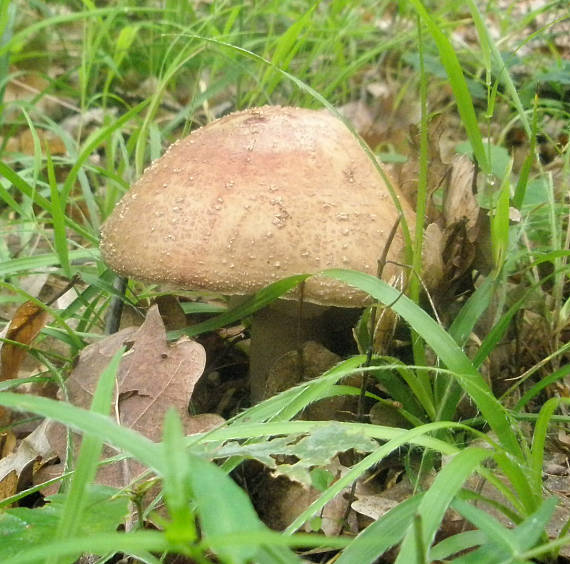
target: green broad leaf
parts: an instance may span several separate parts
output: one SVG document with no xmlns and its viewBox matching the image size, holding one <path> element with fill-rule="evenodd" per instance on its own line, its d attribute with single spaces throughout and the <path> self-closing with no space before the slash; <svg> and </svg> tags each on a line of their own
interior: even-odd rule
<svg viewBox="0 0 570 564">
<path fill-rule="evenodd" d="M 525 519 L 522 523 L 517 526 L 513 532 L 513 535 L 519 554 L 534 547 L 545 533 L 545 527 L 551 519 L 559 500 L 555 497 L 550 497 L 545 499 L 537 511 Z"/>
<path fill-rule="evenodd" d="M 256 564 L 301 564 L 301 559 L 291 551 L 282 549 L 282 547 L 274 546 L 262 546 L 256 556 Z"/>
<path fill-rule="evenodd" d="M 334 480 L 334 475 L 329 471 L 322 468 L 317 467 L 310 471 L 311 482 L 311 486 L 322 492 L 326 490 Z"/>
<path fill-rule="evenodd" d="M 378 442 L 366 435 L 361 429 L 347 426 L 340 423 L 331 422 L 323 426 L 317 426 L 303 436 L 296 433 L 290 433 L 285 437 L 278 437 L 256 442 L 248 442 L 244 444 L 233 441 L 228 442 L 220 446 L 214 443 L 204 451 L 207 456 L 220 459 L 238 456 L 242 458 L 258 460 L 269 468 L 276 469 L 282 474 L 293 476 L 298 480 L 308 485 L 312 484 L 313 480 L 311 468 L 327 466 L 338 453 L 353 449 L 362 452 L 370 452 L 378 448 Z M 294 464 L 278 464 L 276 458 L 291 457 L 295 457 L 299 460 Z"/>
<path fill-rule="evenodd" d="M 509 164 L 510 156 L 507 150 L 503 147 L 485 142 L 484 145 L 486 151 L 489 155 L 490 165 L 490 173 L 499 180 L 503 180 Z M 493 194 L 484 193 L 478 196 L 479 204 L 485 208 L 492 208 L 494 205 Z M 473 158 L 474 154 L 472 144 L 468 141 L 460 143 L 456 146 L 456 151 L 461 154 L 467 154 Z"/>
<path fill-rule="evenodd" d="M 54 540 L 54 525 L 63 515 L 67 495 L 61 494 L 56 494 L 47 498 L 48 503 L 41 507 L 33 509 L 27 508 L 18 508 L 8 509 L 0 514 L 0 561 L 4 562 L 9 558 L 17 558 L 20 553 L 32 547 L 50 543 Z M 93 485 L 88 487 L 84 493 L 86 510 L 77 526 L 77 534 L 84 536 L 115 531 L 128 513 L 128 497 L 121 495 L 117 495 L 117 490 L 106 486 Z M 57 559 L 58 564 L 73 563 L 82 552 L 79 548 L 75 555 L 61 556 Z M 44 556 L 25 562 L 44 562 Z"/>
<path fill-rule="evenodd" d="M 425 440 L 429 438 L 422 436 L 452 427 L 457 428 L 458 424 L 443 421 L 426 424 L 407 431 L 401 429 L 370 425 L 363 425 L 373 428 L 377 427 L 383 435 L 389 428 L 393 433 L 391 439 L 366 456 L 338 479 L 316 500 L 306 509 L 287 527 L 286 532 L 291 533 L 295 531 L 316 514 L 321 511 L 323 507 L 346 487 L 350 486 L 353 482 L 391 453 L 395 451 L 403 445 L 419 441 L 420 437 Z M 452 452 L 457 452 L 454 447 Z"/>
<path fill-rule="evenodd" d="M 442 79 L 446 79 L 448 77 L 446 70 L 437 56 L 428 54 L 424 54 L 424 59 L 423 63 L 425 72 Z M 466 85 L 472 97 L 484 100 L 486 96 L 486 91 L 481 83 L 473 79 L 465 78 Z M 419 72 L 420 68 L 420 58 L 418 53 L 405 53 L 402 58 L 407 63 L 414 67 L 415 70 Z"/>
<path fill-rule="evenodd" d="M 497 561 L 508 561 L 515 551 L 513 536 L 513 532 L 505 527 L 494 517 L 484 510 L 476 506 L 461 499 L 457 499 L 453 501 L 452 507 L 480 531 L 485 537 L 485 541 L 477 552 L 481 553 L 488 553 L 490 548 L 497 558 Z"/>
<path fill-rule="evenodd" d="M 187 459 L 189 480 L 201 527 L 203 537 L 207 544 L 210 537 L 221 539 L 226 535 L 239 533 L 264 532 L 266 528 L 258 517 L 247 494 L 222 470 L 214 464 L 194 455 L 189 455 Z M 247 540 L 240 541 L 237 537 L 235 543 L 222 542 L 218 543 L 214 542 L 210 547 L 223 561 L 232 564 L 244 564 L 254 558 L 259 549 L 259 543 L 254 534 Z"/>
<path fill-rule="evenodd" d="M 129 534 L 112 532 L 102 533 L 94 533 L 80 537 L 75 537 L 36 546 L 28 544 L 16 555 L 2 560 L 2 564 L 29 564 L 44 563 L 46 557 L 58 557 L 58 563 L 64 563 L 70 561 L 64 558 L 69 556 L 74 562 L 80 553 L 101 554 L 123 552 L 131 554 L 146 554 L 150 551 L 158 553 L 176 549 L 166 542 L 164 534 L 156 531 L 138 531 Z M 143 560 L 147 562 L 155 564 L 153 560 Z"/>
<path fill-rule="evenodd" d="M 551 64 L 546 70 L 535 75 L 535 80 L 542 82 L 551 82 L 558 85 L 570 85 L 570 61 L 566 60 L 556 60 L 556 62 Z"/>
<path fill-rule="evenodd" d="M 281 464 L 277 466 L 278 472 L 287 476 L 293 480 L 299 481 L 307 485 L 311 485 L 312 479 L 309 471 L 312 466 L 324 466 L 330 463 L 332 459 L 337 453 L 353 449 L 358 452 L 366 453 L 371 452 L 378 447 L 378 443 L 357 430 L 344 427 L 334 423 L 329 426 L 320 428 L 297 442 L 290 445 L 290 454 L 298 458 L 298 462 L 291 464 Z"/>
<path fill-rule="evenodd" d="M 318 429 L 317 430 L 301 440 L 293 446 L 292 453 L 308 465 L 322 465 L 328 463 L 335 454 L 351 449 L 354 449 L 359 452 L 370 452 L 377 448 L 378 443 L 356 430 L 344 427 L 340 424 L 333 423 L 329 426 Z"/>
<path fill-rule="evenodd" d="M 218 442 L 213 442 L 206 445 L 202 445 L 205 449 L 204 454 L 210 458 L 223 459 L 238 456 L 244 459 L 253 459 L 257 460 L 269 468 L 276 468 L 277 464 L 275 458 L 271 455 L 290 455 L 291 447 L 290 442 L 296 439 L 297 435 L 289 435 L 286 437 L 279 437 L 266 439 L 258 442 L 246 442 L 243 444 L 240 442 L 230 441 L 218 446 Z M 196 454 L 202 454 L 197 451 Z"/>
</svg>

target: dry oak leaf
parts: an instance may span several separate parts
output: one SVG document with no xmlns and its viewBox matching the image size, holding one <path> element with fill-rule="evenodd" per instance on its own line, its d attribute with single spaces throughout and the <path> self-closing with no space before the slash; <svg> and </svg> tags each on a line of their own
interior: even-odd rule
<svg viewBox="0 0 570 564">
<path fill-rule="evenodd" d="M 187 409 L 193 390 L 205 367 L 206 357 L 204 349 L 201 345 L 184 337 L 170 347 L 166 340 L 166 331 L 157 307 L 153 306 L 148 312 L 143 325 L 138 329 L 128 328 L 85 348 L 82 352 L 77 365 L 67 382 L 68 393 L 71 404 L 89 409 L 99 376 L 115 353 L 125 344 L 132 343 L 132 348 L 125 354 L 118 369 L 116 389 L 113 400 L 113 416 L 121 425 L 135 430 L 154 441 L 160 441 L 162 434 L 162 423 L 167 410 L 173 406 L 181 417 L 187 434 L 205 431 L 225 421 L 221 417 L 211 414 L 190 416 Z M 136 460 L 101 467 L 95 480 L 102 484 L 121 488 L 128 484 L 145 469 Z M 65 459 L 66 437 L 65 427 L 54 423 L 48 432 L 50 442 L 63 461 Z M 106 458 L 118 454 L 111 447 L 106 446 L 102 455 Z M 48 477 L 44 472 L 43 479 Z"/>
</svg>

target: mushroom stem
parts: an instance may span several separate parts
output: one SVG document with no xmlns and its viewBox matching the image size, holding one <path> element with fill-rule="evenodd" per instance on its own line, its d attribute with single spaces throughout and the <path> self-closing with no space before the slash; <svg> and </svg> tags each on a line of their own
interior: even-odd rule
<svg viewBox="0 0 570 564">
<path fill-rule="evenodd" d="M 250 357 L 250 397 L 252 404 L 264 400 L 267 396 L 266 384 L 270 370 L 280 357 L 295 350 L 303 363 L 307 360 L 303 355 L 304 344 L 308 341 L 315 341 L 340 354 L 346 354 L 348 349 L 352 350 L 353 343 L 352 329 L 362 311 L 358 308 L 343 308 L 324 306 L 304 301 L 301 308 L 298 302 L 281 299 L 253 315 L 251 330 Z M 303 364 L 296 363 L 300 370 L 304 370 Z"/>
<path fill-rule="evenodd" d="M 327 333 L 324 315 L 327 308 L 316 304 L 304 303 L 302 309 L 302 318 L 298 319 L 299 310 L 297 302 L 286 300 L 279 300 L 254 314 L 251 329 L 250 360 L 250 392 L 252 404 L 264 400 L 266 396 L 266 383 L 270 368 L 281 356 L 291 351 L 299 350 L 301 344 L 308 340 L 323 342 Z"/>
</svg>

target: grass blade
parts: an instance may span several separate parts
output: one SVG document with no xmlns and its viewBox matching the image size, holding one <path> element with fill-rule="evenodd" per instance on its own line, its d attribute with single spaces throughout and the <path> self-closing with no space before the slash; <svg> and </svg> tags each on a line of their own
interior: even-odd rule
<svg viewBox="0 0 570 564">
<path fill-rule="evenodd" d="M 456 100 L 457 107 L 478 164 L 485 173 L 491 172 L 489 163 L 480 132 L 477 117 L 464 75 L 456 54 L 449 40 L 441 30 L 439 26 L 430 15 L 420 0 L 409 0 L 427 26 L 429 31 L 437 46 L 441 61 L 445 69 Z"/>
<path fill-rule="evenodd" d="M 506 410 L 490 391 L 488 385 L 450 335 L 446 332 L 424 311 L 406 297 L 384 282 L 370 275 L 353 271 L 339 270 L 327 270 L 323 274 L 341 280 L 366 292 L 376 299 L 386 304 L 393 304 L 392 308 L 421 336 L 453 373 L 458 382 L 464 390 L 475 402 L 485 418 L 498 437 L 502 445 L 513 455 L 518 458 L 523 457 L 520 446 L 512 428 Z"/>
<path fill-rule="evenodd" d="M 0 404 L 13 409 L 32 412 L 60 422 L 86 434 L 90 434 L 130 454 L 141 462 L 161 475 L 164 473 L 165 463 L 159 445 L 130 429 L 119 425 L 106 416 L 99 413 L 91 412 L 69 404 L 41 397 L 3 392 L 0 396 Z"/>
<path fill-rule="evenodd" d="M 421 525 L 424 541 L 428 548 L 431 544 L 447 509 L 467 478 L 471 475 L 478 465 L 491 455 L 491 452 L 485 449 L 470 447 L 460 452 L 447 464 L 440 471 L 431 487 L 424 495 L 418 507 L 417 514 L 421 516 Z M 423 557 L 427 558 L 429 554 L 418 556 L 414 529 L 410 529 L 407 533 L 401 546 L 396 564 L 406 564 L 410 562 L 419 562 L 418 558 Z"/>
<path fill-rule="evenodd" d="M 403 501 L 361 532 L 354 540 L 342 553 L 336 564 L 372 564 L 387 550 L 401 541 L 412 522 L 423 496 L 420 494 Z"/>
<path fill-rule="evenodd" d="M 75 534 L 81 521 L 81 515 L 85 508 L 85 495 L 88 485 L 94 479 L 103 443 L 101 437 L 85 436 L 82 442 L 69 490 L 66 496 L 62 518 L 58 524 L 55 534 L 55 540 L 61 540 L 71 537 Z M 107 415 L 110 411 L 117 370 L 124 351 L 120 349 L 114 356 L 105 370 L 101 374 L 92 402 L 91 411 L 98 414 Z"/>
</svg>

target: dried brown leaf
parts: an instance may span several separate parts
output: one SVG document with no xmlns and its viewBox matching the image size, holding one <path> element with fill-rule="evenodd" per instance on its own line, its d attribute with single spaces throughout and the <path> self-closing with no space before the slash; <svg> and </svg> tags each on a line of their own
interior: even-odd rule
<svg viewBox="0 0 570 564">
<path fill-rule="evenodd" d="M 378 119 L 378 111 L 376 111 L 363 100 L 349 102 L 338 109 L 341 114 L 350 121 L 357 132 L 366 142 L 369 146 L 373 148 L 386 139 L 388 131 L 384 120 Z"/>
<path fill-rule="evenodd" d="M 41 330 L 45 324 L 47 317 L 47 312 L 32 301 L 27 301 L 18 308 L 9 326 L 5 336 L 7 340 L 18 342 L 26 346 L 19 346 L 12 343 L 4 342 L 2 346 L 0 358 L 1 362 L 1 367 L 0 380 L 16 379 L 20 365 L 26 354 L 26 349 Z"/>
<path fill-rule="evenodd" d="M 390 510 L 397 506 L 399 502 L 382 496 L 380 493 L 376 495 L 359 495 L 355 501 L 353 502 L 351 506 L 356 512 L 366 516 L 374 520 L 377 520 Z"/>
<path fill-rule="evenodd" d="M 36 148 L 34 135 L 31 130 L 27 129 L 16 135 L 10 137 L 6 143 L 6 150 L 10 152 L 19 152 L 28 155 L 34 155 Z M 53 132 L 39 129 L 34 132 L 43 147 L 47 149 L 51 155 L 62 155 L 66 154 L 66 148 L 62 139 Z"/>
<path fill-rule="evenodd" d="M 476 171 L 474 164 L 468 156 L 462 155 L 454 159 L 451 172 L 450 180 L 445 193 L 443 209 L 446 226 L 450 228 L 459 223 L 465 223 L 465 231 L 467 236 L 467 240 L 471 243 L 475 242 L 479 233 L 479 222 L 480 208 L 475 196 L 473 189 Z"/>
<path fill-rule="evenodd" d="M 0 461 L 0 499 L 4 499 L 17 493 L 22 475 L 27 472 L 31 467 L 32 473 L 35 465 L 40 461 L 49 459 L 52 454 L 52 449 L 46 437 L 46 430 L 47 422 L 44 422 L 25 438 L 21 442 L 17 449 Z"/>
<path fill-rule="evenodd" d="M 444 275 L 444 267 L 442 254 L 443 244 L 443 234 L 438 224 L 434 223 L 430 223 L 426 228 L 424 234 L 424 238 L 422 252 L 422 280 L 428 290 L 432 290 L 438 287 L 442 282 Z"/>
<path fill-rule="evenodd" d="M 448 165 L 444 161 L 440 149 L 440 140 L 445 132 L 445 120 L 439 116 L 430 122 L 428 132 L 428 158 L 429 166 L 427 172 L 427 192 L 431 195 L 441 186 L 448 172 Z M 419 161 L 420 147 L 420 132 L 417 126 L 413 124 L 409 126 L 410 142 L 410 154 L 406 163 L 401 166 L 398 178 L 398 183 L 406 199 L 415 207 L 417 199 L 418 180 L 420 175 L 420 165 Z M 429 198 L 426 213 L 429 221 L 437 221 L 437 211 Z"/>
<path fill-rule="evenodd" d="M 205 351 L 201 345 L 187 338 L 182 338 L 170 347 L 166 340 L 166 331 L 156 305 L 148 311 L 144 324 L 139 329 L 129 328 L 85 348 L 82 352 L 78 363 L 67 383 L 68 393 L 71 403 L 86 409 L 90 406 L 99 376 L 114 355 L 123 345 L 132 343 L 132 347 L 121 361 L 117 376 L 117 387 L 113 401 L 113 416 L 121 425 L 134 429 L 154 441 L 161 440 L 162 422 L 167 410 L 173 406 L 181 417 L 187 434 L 202 432 L 220 424 L 224 420 L 217 415 L 205 414 L 193 417 L 188 414 L 188 406 L 194 387 L 201 376 L 205 365 Z M 97 475 L 97 482 L 116 487 L 126 486 L 145 469 L 135 461 L 125 461 L 101 467 Z M 65 427 L 54 423 L 47 432 L 50 442 L 63 461 L 67 442 Z M 103 457 L 111 457 L 117 453 L 110 447 L 105 447 Z M 50 477 L 56 468 L 50 469 Z M 43 479 L 48 476 L 44 472 Z"/>
</svg>

